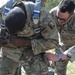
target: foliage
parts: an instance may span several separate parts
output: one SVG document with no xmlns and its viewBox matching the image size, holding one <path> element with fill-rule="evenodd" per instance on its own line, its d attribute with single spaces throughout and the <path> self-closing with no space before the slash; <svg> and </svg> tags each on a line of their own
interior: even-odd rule
<svg viewBox="0 0 75 75">
<path fill-rule="evenodd" d="M 57 5 L 58 5 L 58 3 L 62 0 L 47 0 L 49 1 L 45 3 L 46 8 L 49 10 Z"/>
</svg>

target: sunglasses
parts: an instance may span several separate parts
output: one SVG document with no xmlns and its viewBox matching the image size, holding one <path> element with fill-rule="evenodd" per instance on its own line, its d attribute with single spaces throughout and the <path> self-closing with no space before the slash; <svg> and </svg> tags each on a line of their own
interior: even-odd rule
<svg viewBox="0 0 75 75">
<path fill-rule="evenodd" d="M 55 17 L 58 19 L 64 22 L 65 22 L 70 18 L 72 14 L 70 14 L 70 15 L 67 19 L 61 18 L 57 16 Z"/>
<path fill-rule="evenodd" d="M 62 21 L 66 21 L 66 19 L 58 17 L 57 15 L 56 18 Z"/>
</svg>

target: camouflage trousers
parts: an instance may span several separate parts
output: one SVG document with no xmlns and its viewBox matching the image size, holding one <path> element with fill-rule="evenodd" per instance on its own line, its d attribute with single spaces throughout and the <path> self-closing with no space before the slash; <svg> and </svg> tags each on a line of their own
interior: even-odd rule
<svg viewBox="0 0 75 75">
<path fill-rule="evenodd" d="M 64 61 L 60 60 L 60 61 L 55 62 L 55 71 L 57 74 L 58 75 L 66 75 L 66 72 L 68 61 Z M 56 54 L 59 54 L 62 53 L 58 50 L 56 50 Z"/>
<path fill-rule="evenodd" d="M 48 72 L 48 67 L 45 63 L 43 59 L 43 58 L 42 54 L 34 55 L 31 49 L 32 48 L 25 48 L 27 49 L 23 48 L 15 48 L 17 49 L 13 48 L 9 48 L 3 47 L 0 49 L 0 75 L 14 75 L 17 68 L 19 64 L 20 63 L 21 63 L 25 70 L 27 74 L 28 75 L 49 75 L 47 74 Z"/>
<path fill-rule="evenodd" d="M 68 61 L 59 61 L 55 63 L 55 70 L 57 74 L 58 75 L 66 75 L 66 70 Z"/>
</svg>

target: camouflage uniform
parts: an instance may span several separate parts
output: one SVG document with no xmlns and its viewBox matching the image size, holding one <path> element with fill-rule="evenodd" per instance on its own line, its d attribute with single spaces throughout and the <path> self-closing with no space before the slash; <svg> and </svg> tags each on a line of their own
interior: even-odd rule
<svg viewBox="0 0 75 75">
<path fill-rule="evenodd" d="M 50 12 L 54 19 L 57 25 L 57 28 L 61 36 L 62 40 L 66 47 L 66 49 L 63 49 L 63 52 L 67 49 L 71 47 L 72 46 L 73 46 L 73 50 L 72 48 L 66 51 L 67 52 L 72 53 L 71 54 L 71 56 L 72 58 L 70 59 L 74 59 L 70 61 L 74 61 L 75 57 L 74 56 L 75 51 L 74 50 L 74 46 L 72 45 L 75 45 L 75 14 L 74 17 L 72 17 L 69 21 L 69 22 L 64 25 L 60 25 L 57 20 L 56 15 L 56 11 L 58 8 L 58 6 L 57 6 L 55 7 L 51 10 L 50 11 Z M 66 68 L 68 61 L 59 61 L 57 62 L 56 63 L 56 67 L 58 73 L 59 71 L 60 75 L 66 75 Z M 59 54 L 61 53 L 61 50 L 60 52 L 57 48 L 56 51 L 56 53 Z M 71 52 L 69 52 L 69 51 L 70 51 Z"/>
<path fill-rule="evenodd" d="M 23 63 L 21 64 L 24 66 L 25 70 L 28 75 L 47 75 L 48 71 L 48 66 L 45 62 L 45 61 L 43 57 L 43 52 L 47 51 L 46 50 L 54 48 L 58 46 L 59 44 L 58 39 L 59 41 L 58 36 L 59 38 L 58 33 L 58 32 L 56 28 L 55 24 L 50 14 L 43 8 L 41 8 L 40 19 L 40 24 L 39 24 L 41 31 L 41 35 L 42 37 L 38 39 L 34 38 L 36 39 L 31 39 L 31 46 L 29 47 L 19 47 L 19 48 L 14 45 L 11 44 L 10 41 L 6 44 L 8 45 L 3 46 L 1 49 L 1 59 L 0 64 L 1 62 L 0 69 L 0 75 L 14 75 L 16 69 L 21 59 Z M 33 38 L 31 37 L 34 33 L 35 34 L 33 27 L 34 23 L 32 21 L 32 16 L 34 9 L 34 3 L 30 2 L 24 2 L 27 14 L 27 23 L 24 28 L 22 32 L 18 32 L 17 35 L 19 37 L 29 37 Z"/>
</svg>

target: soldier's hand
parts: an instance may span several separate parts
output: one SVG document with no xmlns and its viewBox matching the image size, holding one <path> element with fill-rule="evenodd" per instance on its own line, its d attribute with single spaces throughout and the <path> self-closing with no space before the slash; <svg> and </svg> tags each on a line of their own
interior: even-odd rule
<svg viewBox="0 0 75 75">
<path fill-rule="evenodd" d="M 50 53 L 46 53 L 45 56 L 49 61 L 54 61 L 52 62 L 59 61 L 59 59 L 57 55 Z"/>
</svg>

